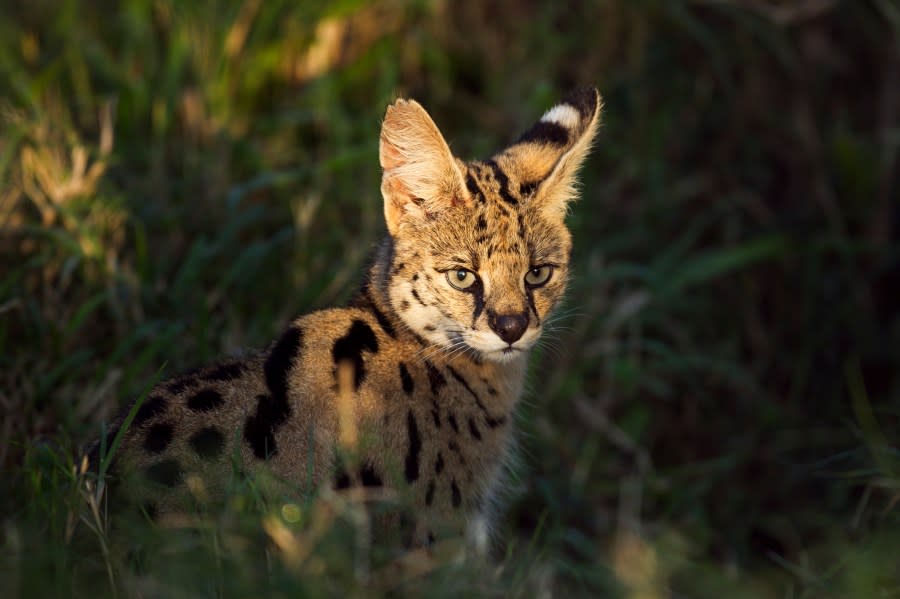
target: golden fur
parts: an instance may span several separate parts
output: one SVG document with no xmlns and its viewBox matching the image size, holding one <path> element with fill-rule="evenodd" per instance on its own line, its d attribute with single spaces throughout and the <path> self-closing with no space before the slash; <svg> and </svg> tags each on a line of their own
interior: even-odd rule
<svg viewBox="0 0 900 599">
<path fill-rule="evenodd" d="M 546 113 L 518 142 L 486 161 L 464 162 L 454 157 L 435 124 L 418 102 L 400 99 L 387 109 L 381 135 L 382 190 L 388 236 L 378 249 L 361 290 L 348 306 L 320 311 L 298 318 L 270 348 L 253 357 L 207 368 L 157 385 L 137 411 L 117 456 L 116 474 L 127 478 L 126 495 L 153 502 L 158 509 L 173 509 L 199 495 L 221 495 L 232 472 L 269 471 L 298 492 L 326 484 L 341 488 L 355 484 L 392 487 L 409 493 L 417 507 L 416 539 L 423 542 L 440 523 L 488 522 L 513 442 L 513 412 L 521 396 L 528 352 L 565 288 L 571 240 L 564 223 L 567 204 L 575 195 L 576 172 L 585 158 L 598 125 L 601 103 L 596 89 L 577 91 Z M 342 464 L 337 447 L 348 442 L 347 427 L 360 431 L 357 462 Z M 118 421 L 107 439 L 123 424 Z"/>
</svg>

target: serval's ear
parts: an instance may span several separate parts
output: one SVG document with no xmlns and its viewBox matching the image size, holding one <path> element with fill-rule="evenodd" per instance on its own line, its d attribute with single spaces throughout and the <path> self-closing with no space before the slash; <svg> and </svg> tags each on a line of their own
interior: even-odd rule
<svg viewBox="0 0 900 599">
<path fill-rule="evenodd" d="M 577 173 L 588 153 L 600 121 L 602 102 L 599 92 L 593 88 L 585 88 L 574 91 L 549 110 L 515 143 L 494 159 L 509 172 L 514 172 L 518 175 L 519 193 L 523 200 L 537 206 L 551 216 L 562 218 L 566 214 L 567 205 L 576 195 Z"/>
<path fill-rule="evenodd" d="M 380 163 L 383 169 L 382 190 L 386 223 L 391 235 L 396 235 L 404 223 L 414 223 L 433 218 L 451 206 L 471 204 L 470 194 L 466 189 L 460 168 L 438 128 L 421 105 L 412 100 L 399 99 L 387 108 L 380 136 Z"/>
</svg>

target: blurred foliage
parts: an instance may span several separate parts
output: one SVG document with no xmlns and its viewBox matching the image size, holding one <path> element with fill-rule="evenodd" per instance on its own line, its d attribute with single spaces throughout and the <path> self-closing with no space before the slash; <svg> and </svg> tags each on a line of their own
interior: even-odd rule
<svg viewBox="0 0 900 599">
<path fill-rule="evenodd" d="M 900 386 L 900 8 L 890 0 L 585 0 L 558 4 L 534 0 L 337 2 L 219 2 L 34 0 L 0 5 L 0 379 L 4 597 L 103 594 L 190 596 L 395 593 L 735 597 L 898 597 Z M 159 377 L 268 341 L 292 316 L 343 300 L 353 291 L 373 243 L 382 235 L 376 136 L 385 105 L 397 95 L 414 96 L 427 107 L 459 156 L 482 158 L 511 140 L 570 87 L 595 83 L 605 96 L 604 128 L 583 176 L 583 198 L 569 217 L 577 245 L 569 299 L 533 363 L 529 394 L 521 415 L 523 464 L 513 482 L 499 553 L 490 565 L 419 555 L 400 556 L 418 578 L 383 568 L 396 554 L 366 544 L 360 504 L 330 494 L 301 505 L 265 501 L 252 486 L 237 488 L 227 509 L 173 530 L 135 522 L 110 535 L 101 506 L 74 481 L 72 456 L 120 407 Z"/>
</svg>

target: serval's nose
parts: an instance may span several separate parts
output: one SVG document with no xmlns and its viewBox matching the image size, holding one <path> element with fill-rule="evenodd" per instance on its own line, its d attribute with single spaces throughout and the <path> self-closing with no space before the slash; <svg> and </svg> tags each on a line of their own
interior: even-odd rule
<svg viewBox="0 0 900 599">
<path fill-rule="evenodd" d="M 508 314 L 499 315 L 491 311 L 488 315 L 488 323 L 491 329 L 504 341 L 510 345 L 522 337 L 528 326 L 528 313 Z"/>
</svg>

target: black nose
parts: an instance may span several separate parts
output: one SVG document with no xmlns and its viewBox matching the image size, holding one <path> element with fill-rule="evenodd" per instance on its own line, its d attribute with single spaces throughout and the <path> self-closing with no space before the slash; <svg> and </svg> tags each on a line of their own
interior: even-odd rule
<svg viewBox="0 0 900 599">
<path fill-rule="evenodd" d="M 489 313 L 488 323 L 492 330 L 504 341 L 511 344 L 521 338 L 528 326 L 528 317 L 527 313 L 520 314 L 498 315 L 494 312 Z"/>
</svg>

